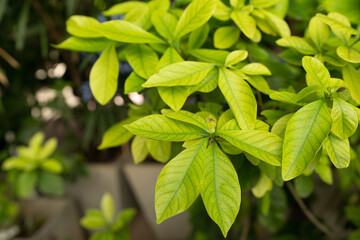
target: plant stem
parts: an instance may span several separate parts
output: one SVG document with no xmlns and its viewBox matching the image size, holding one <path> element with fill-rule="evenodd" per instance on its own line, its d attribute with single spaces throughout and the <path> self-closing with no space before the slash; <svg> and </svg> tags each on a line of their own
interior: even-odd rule
<svg viewBox="0 0 360 240">
<path fill-rule="evenodd" d="M 1 57 L 13 67 L 13 68 L 18 69 L 21 67 L 18 61 L 14 58 L 2 48 L 0 46 L 0 57 Z"/>
<path fill-rule="evenodd" d="M 261 111 L 265 109 L 264 108 L 262 97 L 261 94 L 257 89 L 256 92 L 258 100 L 258 103 L 261 109 Z"/>
<path fill-rule="evenodd" d="M 303 212 L 306 217 L 315 225 L 318 229 L 329 237 L 333 239 L 334 239 L 334 233 L 327 228 L 324 224 L 319 221 L 307 207 L 304 202 L 297 194 L 291 182 L 286 182 L 286 184 L 291 193 Z"/>
</svg>

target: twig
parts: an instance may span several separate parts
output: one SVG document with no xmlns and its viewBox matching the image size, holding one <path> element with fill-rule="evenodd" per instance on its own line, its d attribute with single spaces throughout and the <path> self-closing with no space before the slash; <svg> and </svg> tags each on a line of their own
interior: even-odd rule
<svg viewBox="0 0 360 240">
<path fill-rule="evenodd" d="M 244 219 L 241 233 L 240 240 L 246 240 L 248 239 L 248 235 L 250 230 L 250 209 L 249 211 L 246 215 Z"/>
<path fill-rule="evenodd" d="M 286 182 L 286 184 L 291 193 L 303 212 L 306 217 L 315 225 L 318 229 L 329 237 L 333 239 L 334 237 L 334 233 L 327 228 L 324 224 L 319 221 L 307 207 L 304 202 L 297 194 L 291 182 Z"/>
<path fill-rule="evenodd" d="M 21 66 L 18 61 L 14 58 L 2 48 L 0 46 L 0 56 L 14 68 L 17 69 L 19 69 Z"/>
<path fill-rule="evenodd" d="M 264 108 L 262 97 L 261 94 L 257 89 L 256 92 L 258 100 L 258 103 L 261 109 L 261 111 L 265 109 Z"/>
</svg>

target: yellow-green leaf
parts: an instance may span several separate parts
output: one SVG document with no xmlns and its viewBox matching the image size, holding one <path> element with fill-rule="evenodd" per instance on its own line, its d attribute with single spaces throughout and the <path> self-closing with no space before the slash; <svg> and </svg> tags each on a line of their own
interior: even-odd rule
<svg viewBox="0 0 360 240">
<path fill-rule="evenodd" d="M 204 165 L 206 157 L 205 153 L 208 139 L 206 138 L 195 143 L 183 151 L 174 158 L 164 167 L 159 176 L 157 181 L 155 193 L 155 206 L 157 219 L 157 223 L 160 223 L 166 219 L 184 211 L 195 201 L 199 194 L 201 189 L 204 173 Z"/>
<path fill-rule="evenodd" d="M 98 29 L 101 34 L 107 38 L 113 40 L 121 42 L 132 43 L 163 43 L 163 40 L 162 40 L 138 26 L 135 24 L 122 20 L 112 20 L 101 24 Z"/>
<path fill-rule="evenodd" d="M 346 66 L 342 68 L 342 72 L 343 78 L 345 82 L 346 87 L 350 90 L 351 94 L 351 96 L 356 102 L 356 103 L 360 104 L 360 90 L 359 92 L 360 86 L 360 80 L 359 82 L 360 76 L 360 72 L 355 69 L 351 64 L 347 64 Z"/>
<path fill-rule="evenodd" d="M 182 57 L 180 55 L 176 50 L 175 48 L 171 47 L 169 47 L 164 53 L 162 57 L 161 57 L 156 69 L 157 71 L 163 68 L 164 67 L 174 63 L 180 62 L 184 61 Z"/>
<path fill-rule="evenodd" d="M 329 37 L 330 31 L 328 26 L 322 22 L 319 18 L 315 17 L 314 17 L 309 21 L 308 33 L 310 37 L 319 50 L 320 49 L 321 49 L 323 45 Z"/>
<path fill-rule="evenodd" d="M 277 166 L 281 166 L 282 144 L 283 142 L 281 138 L 274 134 L 265 131 L 259 130 L 224 130 L 222 129 L 216 133 L 222 137 L 230 143 L 240 149 L 272 165 Z"/>
<path fill-rule="evenodd" d="M 225 63 L 225 66 L 231 66 L 236 64 L 244 60 L 248 57 L 248 52 L 245 50 L 236 50 L 234 51 L 233 51 L 227 55 Z"/>
<path fill-rule="evenodd" d="M 114 216 L 114 201 L 112 197 L 109 193 L 105 193 L 102 197 L 100 205 L 102 214 L 107 223 L 112 223 Z"/>
<path fill-rule="evenodd" d="M 130 140 L 133 135 L 133 134 L 123 127 L 124 125 L 129 124 L 136 120 L 136 119 L 132 118 L 128 118 L 116 124 L 111 127 L 104 133 L 101 144 L 98 147 L 100 150 L 112 147 L 119 146 Z"/>
<path fill-rule="evenodd" d="M 185 62 L 180 62 L 169 65 L 161 69 L 158 73 L 151 76 L 142 86 L 147 88 L 152 87 L 156 87 L 165 86 L 163 87 L 180 86 L 195 85 L 205 78 L 208 73 L 214 66 L 214 64 L 201 62 L 187 61 L 183 61 Z"/>
<path fill-rule="evenodd" d="M 74 51 L 89 52 L 98 52 L 102 51 L 108 46 L 111 41 L 111 40 L 104 38 L 86 38 L 70 37 L 65 40 L 59 44 L 56 45 L 52 45 L 53 47 L 61 49 L 65 49 Z"/>
<path fill-rule="evenodd" d="M 219 87 L 230 107 L 230 108 L 234 114 L 237 121 L 241 129 L 254 129 L 256 119 L 257 111 L 257 105 L 256 100 L 249 85 L 242 79 L 234 73 L 227 69 L 221 68 L 219 71 Z"/>
<path fill-rule="evenodd" d="M 138 92 L 142 90 L 143 89 L 142 85 L 146 80 L 137 75 L 135 72 L 132 72 L 127 78 L 125 81 L 124 86 L 124 94 L 128 94 L 134 92 Z"/>
<path fill-rule="evenodd" d="M 257 63 L 253 62 L 255 63 L 250 63 L 241 68 L 240 71 L 248 75 L 271 75 L 271 73 L 269 69 L 264 65 L 260 63 Z"/>
<path fill-rule="evenodd" d="M 339 46 L 336 50 L 338 56 L 344 60 L 348 62 L 355 63 L 360 63 L 360 51 L 354 48 L 350 48 L 345 46 Z"/>
<path fill-rule="evenodd" d="M 156 160 L 163 163 L 167 162 L 169 160 L 171 152 L 171 142 L 167 141 L 162 141 L 150 139 L 146 139 L 146 142 L 147 148 L 151 156 Z"/>
<path fill-rule="evenodd" d="M 208 127 L 206 122 L 202 117 L 198 115 L 187 111 L 181 110 L 177 112 L 171 110 L 165 109 L 164 109 L 160 112 L 164 115 L 170 118 L 184 122 L 194 125 L 201 128 L 205 130 L 208 130 Z"/>
<path fill-rule="evenodd" d="M 236 10 L 231 13 L 231 18 L 245 35 L 247 37 L 250 39 L 253 39 L 255 35 L 256 29 L 256 23 L 254 19 L 246 13 L 241 11 Z"/>
<path fill-rule="evenodd" d="M 158 57 L 156 53 L 149 47 L 143 44 L 133 44 L 131 45 L 126 50 L 126 59 L 132 67 L 133 68 L 135 73 L 141 77 L 145 79 L 147 79 L 154 73 L 158 63 Z"/>
<path fill-rule="evenodd" d="M 66 22 L 66 30 L 71 34 L 77 37 L 88 38 L 95 38 L 102 37 L 102 33 L 101 35 L 97 30 L 97 29 L 100 24 L 95 18 L 84 16 L 72 15 Z"/>
<path fill-rule="evenodd" d="M 209 134 L 205 130 L 190 124 L 168 118 L 165 116 L 157 114 L 148 116 L 144 117 L 128 125 L 124 126 L 127 129 L 133 134 L 142 136 L 146 138 L 150 138 L 158 140 L 175 141 L 184 141 L 198 138 L 205 137 Z"/>
<path fill-rule="evenodd" d="M 295 36 L 288 36 L 290 37 L 285 37 L 278 40 L 276 42 L 279 46 L 292 48 L 303 54 L 308 54 L 312 55 L 317 53 L 317 50 L 312 47 L 305 39 Z"/>
<path fill-rule="evenodd" d="M 217 2 L 216 0 L 193 0 L 188 6 L 183 13 L 180 18 L 176 27 L 175 34 L 175 38 L 178 39 L 190 32 L 198 28 L 207 22 L 211 17 L 216 8 Z"/>
<path fill-rule="evenodd" d="M 135 164 L 138 164 L 144 161 L 149 152 L 147 147 L 146 138 L 139 136 L 135 136 L 131 144 L 131 151 L 133 158 Z"/>
<path fill-rule="evenodd" d="M 347 139 L 342 139 L 336 136 L 336 135 L 331 134 L 325 139 L 324 143 L 324 147 L 326 150 L 332 163 L 333 163 L 336 168 L 346 168 L 349 166 L 350 162 L 350 147 L 349 140 Z"/>
<path fill-rule="evenodd" d="M 352 106 L 341 98 L 334 98 L 333 101 L 333 105 L 331 113 L 332 121 L 332 126 L 331 131 L 336 135 L 342 139 L 346 139 L 354 134 L 356 130 L 358 125 L 358 121 L 359 121 L 356 113 Z"/>
<path fill-rule="evenodd" d="M 168 40 L 174 40 L 175 29 L 177 24 L 177 19 L 172 14 L 165 12 L 159 11 L 157 11 L 153 13 L 151 17 L 151 21 L 155 28 L 158 33 L 163 37 Z"/>
<path fill-rule="evenodd" d="M 314 85 L 318 85 L 324 87 L 325 90 L 330 84 L 330 74 L 328 70 L 321 61 L 313 57 L 308 56 L 304 56 L 306 57 L 303 57 L 302 62 L 303 67 L 307 73 L 306 75 L 306 79 L 308 86 Z"/>
<path fill-rule="evenodd" d="M 216 143 L 213 143 L 206 148 L 206 161 L 204 169 L 204 181 L 201 190 L 201 195 L 208 214 L 219 227 L 226 238 L 228 232 L 236 217 L 240 208 L 241 198 L 241 190 L 237 174 L 235 169 L 228 157 L 222 152 Z"/>
<path fill-rule="evenodd" d="M 220 49 L 225 49 L 229 48 L 235 44 L 238 40 L 240 35 L 240 30 L 237 28 L 233 26 L 225 26 L 217 29 L 214 34 L 214 44 L 215 48 Z"/>
<path fill-rule="evenodd" d="M 107 10 L 103 12 L 103 15 L 107 16 L 125 14 L 123 13 L 127 13 L 132 10 L 136 8 L 146 6 L 146 3 L 139 1 L 128 1 L 120 3 L 114 5 L 110 8 Z"/>
<path fill-rule="evenodd" d="M 95 98 L 99 103 L 103 105 L 107 103 L 115 94 L 117 89 L 118 84 L 119 66 L 119 62 L 117 56 L 115 45 L 114 43 L 110 43 L 105 49 L 99 58 L 93 66 L 90 73 L 90 77 L 89 81 L 91 90 Z"/>
<path fill-rule="evenodd" d="M 200 60 L 212 63 L 215 63 L 220 65 L 224 65 L 227 55 L 228 57 L 229 52 L 224 50 L 208 49 L 192 49 L 188 51 L 191 55 L 199 59 Z"/>
<path fill-rule="evenodd" d="M 264 14 L 265 20 L 269 22 L 269 23 L 276 32 L 282 37 L 289 37 L 291 34 L 290 29 L 287 23 L 282 19 L 276 15 L 268 11 L 262 10 L 261 12 Z"/>
<path fill-rule="evenodd" d="M 158 91 L 161 98 L 169 107 L 175 111 L 179 111 L 182 108 L 191 92 L 191 87 L 187 86 L 176 86 L 174 87 L 157 87 Z"/>
<path fill-rule="evenodd" d="M 282 176 L 285 181 L 295 178 L 304 172 L 309 164 L 315 156 L 331 129 L 331 116 L 326 103 L 322 100 L 318 100 L 309 104 L 297 111 L 289 121 L 285 132 L 282 162 Z"/>
</svg>

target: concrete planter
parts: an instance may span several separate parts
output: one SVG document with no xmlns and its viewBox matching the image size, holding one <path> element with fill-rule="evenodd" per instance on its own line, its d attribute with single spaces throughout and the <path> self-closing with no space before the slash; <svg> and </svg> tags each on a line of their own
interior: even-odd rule
<svg viewBox="0 0 360 240">
<path fill-rule="evenodd" d="M 66 198 L 62 199 L 37 198 L 35 199 L 22 201 L 20 204 L 22 213 L 25 216 L 37 219 L 42 219 L 45 221 L 42 225 L 31 237 L 23 238 L 15 238 L 15 240 L 63 240 L 67 239 L 78 240 L 84 240 L 84 236 L 78 221 L 78 212 L 72 200 Z"/>
<path fill-rule="evenodd" d="M 132 161 L 127 147 L 123 147 L 122 153 L 118 158 L 111 162 L 103 163 L 89 163 L 87 167 L 88 176 L 79 179 L 74 183 L 67 183 L 66 190 L 66 194 L 74 199 L 79 206 L 82 216 L 85 216 L 86 209 L 99 207 L 100 201 L 102 196 L 105 192 L 109 192 L 113 196 L 115 204 L 115 211 L 118 212 L 125 208 L 134 206 L 134 201 L 130 193 L 130 191 L 122 173 L 121 169 L 124 164 Z"/>
<path fill-rule="evenodd" d="M 155 189 L 157 178 L 161 171 L 164 165 L 155 163 L 145 163 L 140 165 L 126 164 L 124 167 L 125 174 L 137 201 L 143 214 L 145 219 L 155 235 L 157 240 L 182 240 L 189 236 L 191 229 L 189 222 L 189 215 L 186 211 L 167 220 L 160 224 L 156 224 L 155 203 Z"/>
</svg>

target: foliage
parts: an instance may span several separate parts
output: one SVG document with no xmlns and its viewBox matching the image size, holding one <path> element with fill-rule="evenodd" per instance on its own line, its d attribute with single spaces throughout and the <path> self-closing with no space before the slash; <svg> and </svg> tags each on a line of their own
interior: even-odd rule
<svg viewBox="0 0 360 240">
<path fill-rule="evenodd" d="M 7 158 L 2 165 L 2 169 L 6 171 L 8 180 L 13 185 L 15 197 L 23 198 L 27 198 L 37 189 L 43 194 L 47 194 L 57 196 L 61 196 L 64 192 L 64 183 L 61 174 L 63 170 L 63 167 L 57 159 L 51 158 L 57 146 L 57 139 L 52 138 L 43 143 L 44 139 L 43 133 L 38 132 L 30 139 L 28 147 L 24 146 L 19 146 L 17 149 L 17 156 Z"/>
<path fill-rule="evenodd" d="M 150 102 L 140 106 L 130 106 L 128 118 L 110 128 L 104 135 L 101 149 L 117 146 L 126 142 L 136 135 L 132 143 L 133 156 L 136 163 L 143 161 L 149 152 L 158 161 L 165 162 L 169 159 L 171 142 L 183 142 L 184 149 L 165 166 L 159 176 L 156 188 L 155 205 L 158 223 L 187 209 L 200 194 L 208 214 L 219 227 L 225 237 L 237 217 L 241 202 L 241 179 L 230 159 L 232 155 L 243 155 L 251 164 L 243 166 L 245 172 L 253 166 L 260 172 L 253 185 L 247 189 L 257 198 L 262 198 L 262 224 L 269 226 L 270 221 L 280 217 L 268 210 L 275 198 L 273 184 L 282 186 L 285 181 L 295 179 L 295 188 L 302 197 L 308 196 L 313 190 L 312 177 L 306 177 L 316 172 L 325 183 L 332 184 L 331 163 L 339 169 L 351 166 L 351 154 L 359 139 L 351 145 L 349 139 L 357 130 L 360 115 L 359 76 L 360 50 L 359 31 L 354 28 L 347 17 L 337 12 L 318 13 L 311 19 L 303 37 L 293 36 L 287 22 L 283 20 L 287 10 L 288 1 L 276 0 L 269 1 L 255 0 L 247 1 L 193 0 L 185 7 L 184 1 L 176 1 L 172 6 L 169 0 L 155 0 L 147 2 L 131 1 L 119 3 L 102 13 L 106 16 L 120 15 L 122 20 L 111 20 L 101 23 L 90 17 L 73 15 L 67 22 L 67 30 L 72 36 L 54 47 L 65 49 L 90 52 L 103 52 L 91 70 L 90 85 L 94 96 L 100 104 L 105 104 L 117 93 L 119 60 L 127 60 L 134 70 L 124 82 L 124 93 L 142 92 Z M 282 226 L 270 226 L 271 231 L 276 231 Z M 277 55 L 279 46 L 287 49 Z M 286 223 L 281 214 L 281 224 Z"/>
<path fill-rule="evenodd" d="M 0 229 L 8 227 L 15 223 L 17 217 L 19 213 L 19 208 L 18 204 L 10 199 L 7 194 L 7 190 L 6 185 L 1 184 L 0 189 Z"/>
<path fill-rule="evenodd" d="M 88 209 L 85 216 L 80 220 L 81 225 L 85 228 L 89 230 L 96 230 L 96 232 L 91 235 L 90 240 L 110 239 L 117 240 L 125 240 L 130 239 L 129 232 L 129 225 L 136 213 L 135 209 L 125 209 L 115 217 L 113 197 L 109 193 L 105 193 L 101 200 L 100 206 L 100 210 L 96 209 Z"/>
</svg>

